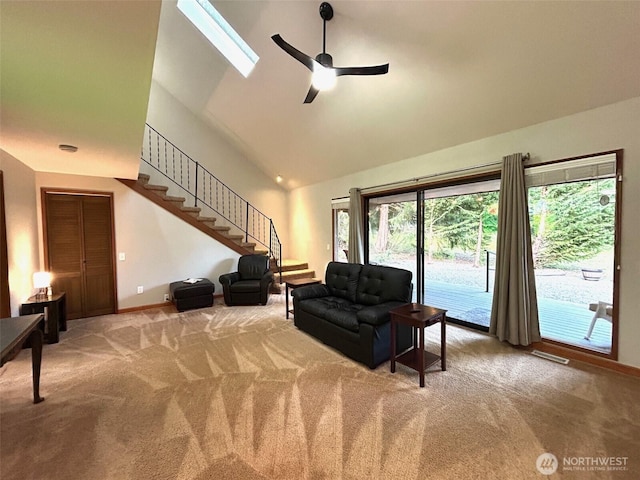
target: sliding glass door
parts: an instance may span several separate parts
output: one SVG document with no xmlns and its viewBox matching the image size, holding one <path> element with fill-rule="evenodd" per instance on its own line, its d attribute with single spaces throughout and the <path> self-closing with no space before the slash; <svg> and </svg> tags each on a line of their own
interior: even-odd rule
<svg viewBox="0 0 640 480">
<path fill-rule="evenodd" d="M 492 299 L 495 253 L 499 180 L 485 180 L 450 186 L 433 188 L 372 198 L 368 200 L 368 262 L 407 269 L 413 272 L 414 284 L 413 300 L 448 310 L 447 314 L 450 319 L 485 330 L 489 324 Z"/>
<path fill-rule="evenodd" d="M 616 307 L 619 260 L 616 239 L 619 233 L 622 151 L 549 163 L 524 168 L 528 193 L 540 327 L 543 339 L 617 358 L 617 332 Z M 414 273 L 414 300 L 448 310 L 447 316 L 453 321 L 488 331 L 492 307 L 500 179 L 496 175 L 479 179 L 457 179 L 455 184 L 428 186 L 413 191 L 368 197 L 368 226 L 365 258 L 368 262 L 408 269 Z"/>
<path fill-rule="evenodd" d="M 414 283 L 413 300 L 417 302 L 418 294 L 415 284 L 417 268 L 417 251 L 416 247 L 418 223 L 417 210 L 417 192 L 399 194 L 368 199 L 368 257 L 369 263 L 396 267 L 410 270 L 413 274 Z"/>
<path fill-rule="evenodd" d="M 455 321 L 482 329 L 488 328 L 491 312 L 497 231 L 499 179 L 426 190 L 423 193 L 423 266 L 424 303 L 448 310 L 447 316 Z"/>
<path fill-rule="evenodd" d="M 616 154 L 608 154 L 529 168 L 526 172 L 539 315 L 541 335 L 545 339 L 605 354 L 611 356 L 614 346 L 614 325 L 616 266 L 615 238 L 617 214 Z"/>
</svg>

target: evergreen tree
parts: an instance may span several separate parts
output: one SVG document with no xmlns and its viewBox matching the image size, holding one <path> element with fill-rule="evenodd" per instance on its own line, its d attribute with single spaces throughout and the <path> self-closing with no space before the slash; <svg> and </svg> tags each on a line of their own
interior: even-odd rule
<svg viewBox="0 0 640 480">
<path fill-rule="evenodd" d="M 537 187 L 529 189 L 530 214 L 532 227 L 532 239 L 536 266 L 551 266 L 561 263 L 589 259 L 605 249 L 613 246 L 614 239 L 615 209 L 614 201 L 602 206 L 600 199 L 603 193 L 615 191 L 615 179 L 596 181 L 577 182 Z"/>
</svg>

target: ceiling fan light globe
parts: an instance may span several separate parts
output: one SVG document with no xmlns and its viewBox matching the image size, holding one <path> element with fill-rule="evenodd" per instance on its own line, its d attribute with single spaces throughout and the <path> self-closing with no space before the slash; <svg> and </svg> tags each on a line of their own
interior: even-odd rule
<svg viewBox="0 0 640 480">
<path fill-rule="evenodd" d="M 330 68 L 326 68 L 320 65 L 315 65 L 314 70 L 312 76 L 312 83 L 314 87 L 318 90 L 322 91 L 331 89 L 335 86 L 336 82 L 336 73 L 334 69 Z"/>
</svg>

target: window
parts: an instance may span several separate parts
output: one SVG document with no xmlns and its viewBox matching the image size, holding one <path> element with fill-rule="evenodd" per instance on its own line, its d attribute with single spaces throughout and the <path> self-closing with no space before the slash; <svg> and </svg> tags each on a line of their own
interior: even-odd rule
<svg viewBox="0 0 640 480">
<path fill-rule="evenodd" d="M 347 262 L 347 257 L 349 242 L 349 199 L 334 199 L 332 202 L 333 226 L 333 260 L 340 262 Z"/>
<path fill-rule="evenodd" d="M 177 7 L 208 40 L 214 46 L 224 55 L 246 79 L 259 59 L 257 55 L 224 18 L 207 0 L 178 0 Z"/>
</svg>

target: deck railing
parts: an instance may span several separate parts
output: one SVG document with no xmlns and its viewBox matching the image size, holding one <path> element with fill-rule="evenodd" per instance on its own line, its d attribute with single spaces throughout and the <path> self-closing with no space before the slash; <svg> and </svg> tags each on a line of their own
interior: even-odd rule
<svg viewBox="0 0 640 480">
<path fill-rule="evenodd" d="M 145 141 L 142 148 L 141 160 L 161 174 L 176 186 L 190 199 L 194 207 L 206 206 L 244 234 L 246 242 L 254 242 L 263 246 L 267 249 L 271 258 L 275 259 L 278 270 L 281 276 L 281 266 L 282 246 L 272 220 L 252 205 L 212 174 L 198 162 L 190 157 L 147 123 L 145 129 Z"/>
<path fill-rule="evenodd" d="M 489 292 L 490 280 L 490 255 L 492 255 L 495 257 L 496 253 L 488 250 L 485 250 L 486 254 L 486 266 L 485 264 L 486 272 L 486 281 L 485 292 Z"/>
</svg>

